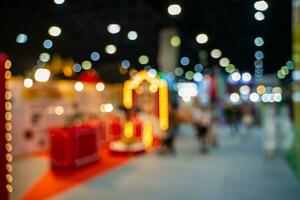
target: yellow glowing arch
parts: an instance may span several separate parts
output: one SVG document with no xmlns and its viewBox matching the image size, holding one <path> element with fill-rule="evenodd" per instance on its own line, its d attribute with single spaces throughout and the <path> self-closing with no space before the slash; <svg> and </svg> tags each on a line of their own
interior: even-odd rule
<svg viewBox="0 0 300 200">
<path fill-rule="evenodd" d="M 138 88 L 141 83 L 145 80 L 149 83 L 150 83 L 150 85 L 149 89 L 152 91 L 157 91 L 158 89 L 159 95 L 159 125 L 160 129 L 164 131 L 168 129 L 169 125 L 168 110 L 168 89 L 167 82 L 164 80 L 160 79 L 156 76 L 151 76 L 147 71 L 143 70 L 139 72 L 134 76 L 134 77 L 129 80 L 125 81 L 123 91 L 123 105 L 128 109 L 132 108 L 133 104 L 133 95 L 132 91 Z"/>
</svg>

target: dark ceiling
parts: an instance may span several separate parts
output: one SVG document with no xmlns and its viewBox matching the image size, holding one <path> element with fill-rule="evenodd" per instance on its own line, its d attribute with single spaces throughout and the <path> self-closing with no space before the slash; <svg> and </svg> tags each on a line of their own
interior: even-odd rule
<svg viewBox="0 0 300 200">
<path fill-rule="evenodd" d="M 226 57 L 241 70 L 254 71 L 254 54 L 257 49 L 263 50 L 265 55 L 264 64 L 266 73 L 274 73 L 291 58 L 291 0 L 284 0 L 268 1 L 269 9 L 265 11 L 266 19 L 260 22 L 255 20 L 253 16 L 255 12 L 253 1 L 241 0 L 188 0 L 184 1 L 152 0 L 67 0 L 61 5 L 54 4 L 52 0 L 45 1 L 37 0 L 28 0 L 24 1 L 16 0 L 2 0 L 0 10 L 0 23 L 1 27 L 0 50 L 6 52 L 14 63 L 13 74 L 25 74 L 32 69 L 36 62 L 40 53 L 45 51 L 41 43 L 49 37 L 47 31 L 50 26 L 57 25 L 62 28 L 62 35 L 53 39 L 55 45 L 48 52 L 52 54 L 59 54 L 65 58 L 71 57 L 78 62 L 88 59 L 91 52 L 95 50 L 100 51 L 101 59 L 93 64 L 94 68 L 100 72 L 100 76 L 112 82 L 119 81 L 118 63 L 123 59 L 129 59 L 133 65 L 138 66 L 137 59 L 141 54 L 147 54 L 150 58 L 150 66 L 157 66 L 158 33 L 163 27 L 176 27 L 182 39 L 182 44 L 180 48 L 180 56 L 190 56 L 193 65 L 199 62 L 198 54 L 201 49 L 209 52 L 214 48 L 220 48 Z M 170 3 L 179 3 L 182 7 L 182 13 L 178 16 L 169 16 L 166 9 Z M 122 29 L 120 33 L 113 35 L 107 32 L 106 28 L 109 23 L 119 23 Z M 201 32 L 207 33 L 209 40 L 207 44 L 203 45 L 195 43 L 195 36 Z M 116 44 L 119 49 L 115 55 L 105 55 L 104 46 L 110 43 Z M 28 42 L 24 44 L 16 44 L 16 37 L 20 32 L 28 34 Z M 132 29 L 138 32 L 139 36 L 137 40 L 133 41 L 128 40 L 126 36 L 127 32 Z M 266 44 L 261 48 L 255 47 L 253 41 L 256 36 L 262 36 Z M 208 65 L 216 65 L 217 61 L 209 60 Z"/>
</svg>

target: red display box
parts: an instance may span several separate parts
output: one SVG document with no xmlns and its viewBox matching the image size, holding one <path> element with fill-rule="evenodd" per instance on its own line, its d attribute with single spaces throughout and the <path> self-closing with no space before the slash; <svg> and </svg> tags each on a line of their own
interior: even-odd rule
<svg viewBox="0 0 300 200">
<path fill-rule="evenodd" d="M 79 127 L 63 128 L 50 128 L 50 147 L 51 161 L 52 167 L 57 168 L 70 168 L 79 167 L 99 160 L 99 157 L 97 143 L 98 138 L 97 137 L 97 129 L 90 126 L 77 126 Z"/>
<path fill-rule="evenodd" d="M 117 116 L 111 115 L 108 118 L 108 125 L 110 140 L 115 141 L 115 140 L 119 140 L 121 137 L 122 133 L 122 129 L 121 118 Z"/>
<path fill-rule="evenodd" d="M 87 123 L 87 125 L 91 126 L 97 129 L 98 137 L 98 144 L 99 146 L 103 146 L 107 144 L 108 142 L 108 138 L 105 124 L 105 120 L 103 119 L 99 120 L 89 120 Z"/>
</svg>

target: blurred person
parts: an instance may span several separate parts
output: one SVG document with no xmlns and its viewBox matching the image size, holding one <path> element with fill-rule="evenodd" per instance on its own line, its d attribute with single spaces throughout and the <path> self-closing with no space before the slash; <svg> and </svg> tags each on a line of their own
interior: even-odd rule
<svg viewBox="0 0 300 200">
<path fill-rule="evenodd" d="M 211 117 L 211 121 L 210 126 L 208 132 L 209 141 L 210 145 L 211 145 L 216 148 L 218 147 L 218 124 L 217 126 L 218 118 L 217 108 L 216 104 L 213 104 L 210 109 Z"/>
<path fill-rule="evenodd" d="M 178 129 L 178 115 L 177 106 L 176 104 L 174 105 L 170 105 L 169 108 L 169 128 L 166 137 L 163 139 L 161 147 L 159 150 L 159 153 L 162 154 L 168 154 L 166 153 L 174 154 L 176 153 L 175 146 L 175 141 Z"/>
<path fill-rule="evenodd" d="M 243 133 L 245 137 L 247 137 L 251 134 L 252 128 L 254 121 L 252 111 L 250 106 L 245 105 L 243 112 L 242 121 L 243 126 L 244 130 L 244 133 Z"/>
<path fill-rule="evenodd" d="M 193 103 L 193 106 L 192 121 L 197 131 L 197 135 L 202 153 L 206 154 L 208 152 L 209 142 L 209 138 L 208 131 L 210 124 L 211 121 L 210 114 L 209 110 L 204 108 L 205 107 L 201 107 L 196 99 L 195 100 Z"/>
<path fill-rule="evenodd" d="M 292 120 L 289 113 L 289 109 L 287 105 L 283 105 L 280 111 L 279 120 L 278 119 L 279 128 L 278 147 L 284 155 L 288 150 L 290 150 L 291 149 L 293 141 L 294 141 L 294 128 L 292 122 Z"/>
<path fill-rule="evenodd" d="M 264 122 L 263 126 L 264 132 L 264 137 L 263 135 L 264 142 L 263 140 L 264 145 L 263 145 L 267 156 L 272 157 L 275 155 L 276 145 L 276 115 L 275 104 L 267 104 L 265 108 L 264 116 L 263 118 Z"/>
<path fill-rule="evenodd" d="M 227 123 L 228 123 L 230 127 L 230 131 L 232 135 L 236 135 L 239 131 L 239 120 L 240 116 L 239 115 L 239 108 L 236 106 L 227 105 L 224 109 L 225 114 Z"/>
</svg>

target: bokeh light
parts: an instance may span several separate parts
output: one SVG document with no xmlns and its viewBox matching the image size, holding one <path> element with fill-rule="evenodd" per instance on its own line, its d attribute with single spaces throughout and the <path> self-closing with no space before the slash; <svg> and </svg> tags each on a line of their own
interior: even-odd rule
<svg viewBox="0 0 300 200">
<path fill-rule="evenodd" d="M 73 71 L 77 73 L 81 71 L 82 68 L 80 64 L 76 63 L 73 65 Z"/>
<path fill-rule="evenodd" d="M 222 55 L 222 53 L 220 49 L 213 49 L 211 52 L 211 57 L 217 59 L 221 57 Z"/>
<path fill-rule="evenodd" d="M 268 103 L 268 98 L 269 94 L 264 93 L 261 97 L 262 101 L 266 103 L 267 101 Z"/>
<path fill-rule="evenodd" d="M 48 49 L 52 48 L 53 44 L 52 40 L 48 39 L 46 39 L 45 41 L 44 39 L 43 46 L 44 48 Z"/>
<path fill-rule="evenodd" d="M 248 95 L 250 92 L 250 87 L 246 85 L 244 85 L 239 88 L 239 92 L 243 95 Z"/>
<path fill-rule="evenodd" d="M 84 84 L 83 83 L 78 81 L 78 83 L 77 81 L 74 85 L 74 89 L 78 92 L 83 91 L 84 87 Z"/>
<path fill-rule="evenodd" d="M 231 74 L 231 79 L 236 82 L 240 80 L 241 78 L 241 76 L 239 72 L 235 72 Z"/>
<path fill-rule="evenodd" d="M 275 93 L 273 96 L 274 101 L 277 102 L 281 102 L 282 101 L 282 97 L 281 93 Z"/>
<path fill-rule="evenodd" d="M 203 68 L 203 65 L 201 64 L 197 64 L 194 66 L 194 70 L 197 72 L 202 72 Z"/>
<path fill-rule="evenodd" d="M 248 72 L 246 72 L 242 74 L 242 79 L 244 82 L 248 82 L 251 81 L 252 77 L 250 73 Z"/>
<path fill-rule="evenodd" d="M 194 72 L 192 71 L 187 71 L 185 74 L 185 78 L 188 80 L 193 80 Z"/>
<path fill-rule="evenodd" d="M 299 70 L 295 70 L 292 72 L 292 76 L 293 80 L 298 81 L 300 80 L 300 71 Z"/>
<path fill-rule="evenodd" d="M 21 33 L 19 34 L 18 34 L 16 38 L 16 42 L 22 44 L 22 43 L 26 43 L 28 39 L 28 36 L 26 34 L 22 33 Z"/>
<path fill-rule="evenodd" d="M 195 82 L 201 82 L 203 80 L 203 76 L 200 72 L 196 72 L 195 74 L 194 72 L 193 79 Z"/>
<path fill-rule="evenodd" d="M 258 102 L 259 100 L 259 95 L 256 93 L 251 93 L 249 97 L 250 101 L 254 102 Z"/>
<path fill-rule="evenodd" d="M 257 90 L 256 88 L 257 93 L 261 95 L 265 93 L 266 91 L 266 89 L 264 85 L 261 85 L 257 86 Z"/>
<path fill-rule="evenodd" d="M 262 68 L 263 66 L 263 61 L 261 60 L 255 60 L 254 64 L 256 68 Z"/>
<path fill-rule="evenodd" d="M 208 36 L 206 34 L 202 33 L 200 35 L 199 33 L 196 37 L 196 39 L 197 43 L 202 44 L 203 44 L 207 43 L 208 39 Z"/>
<path fill-rule="evenodd" d="M 36 70 L 34 76 L 35 80 L 38 82 L 47 82 L 49 79 L 51 74 L 49 70 L 44 68 L 40 68 Z"/>
<path fill-rule="evenodd" d="M 116 53 L 117 49 L 117 47 L 115 45 L 111 44 L 107 45 L 106 44 L 105 51 L 107 54 L 112 54 Z"/>
<path fill-rule="evenodd" d="M 116 34 L 116 33 L 120 32 L 121 28 L 119 24 L 109 24 L 107 27 L 107 31 L 112 34 Z"/>
<path fill-rule="evenodd" d="M 92 68 L 92 63 L 90 61 L 86 60 L 84 61 L 83 61 L 81 65 L 84 70 L 88 70 Z"/>
<path fill-rule="evenodd" d="M 61 106 L 56 106 L 54 110 L 55 114 L 58 115 L 62 115 L 64 112 L 64 108 Z"/>
<path fill-rule="evenodd" d="M 60 27 L 56 26 L 53 26 L 48 29 L 48 34 L 51 36 L 56 37 L 60 35 L 62 31 Z"/>
<path fill-rule="evenodd" d="M 293 70 L 295 67 L 294 62 L 290 60 L 286 62 L 286 66 L 291 70 Z"/>
<path fill-rule="evenodd" d="M 149 57 L 146 55 L 142 55 L 138 58 L 138 62 L 143 65 L 144 65 L 148 64 L 149 60 Z"/>
<path fill-rule="evenodd" d="M 180 46 L 181 42 L 181 40 L 179 36 L 172 36 L 170 40 L 170 42 L 171 46 L 176 47 Z"/>
<path fill-rule="evenodd" d="M 24 87 L 29 88 L 31 88 L 33 85 L 33 80 L 29 78 L 25 78 L 23 82 Z"/>
<path fill-rule="evenodd" d="M 54 0 L 54 3 L 59 5 L 64 3 L 66 1 L 64 0 Z"/>
<path fill-rule="evenodd" d="M 230 60 L 228 58 L 224 57 L 219 60 L 219 65 L 223 67 L 225 67 L 229 65 L 230 64 Z"/>
<path fill-rule="evenodd" d="M 235 93 L 232 93 L 230 96 L 230 101 L 234 103 L 235 103 L 239 102 L 240 98 L 239 94 Z"/>
<path fill-rule="evenodd" d="M 261 21 L 265 19 L 265 15 L 261 12 L 259 11 L 254 14 L 254 18 L 258 21 Z"/>
<path fill-rule="evenodd" d="M 262 0 L 258 1 L 257 0 L 254 4 L 254 8 L 259 11 L 263 11 L 267 10 L 269 6 L 268 5 L 266 1 Z"/>
<path fill-rule="evenodd" d="M 176 67 L 174 71 L 175 75 L 178 76 L 182 76 L 184 72 L 184 70 L 180 67 Z"/>
<path fill-rule="evenodd" d="M 157 70 L 155 69 L 149 69 L 148 74 L 149 77 L 153 78 L 157 76 Z"/>
<path fill-rule="evenodd" d="M 275 87 L 272 89 L 272 93 L 282 93 L 282 88 L 280 87 Z"/>
<path fill-rule="evenodd" d="M 130 61 L 128 60 L 124 60 L 122 61 L 121 62 L 121 67 L 127 69 L 130 67 Z"/>
<path fill-rule="evenodd" d="M 264 58 L 264 53 L 261 51 L 256 51 L 255 54 L 255 58 L 258 60 L 260 60 Z"/>
<path fill-rule="evenodd" d="M 100 58 L 100 54 L 96 51 L 95 51 L 91 53 L 90 57 L 92 61 L 98 61 Z"/>
<path fill-rule="evenodd" d="M 285 76 L 289 74 L 289 70 L 287 66 L 282 66 L 280 70 L 283 72 L 281 73 L 285 75 Z"/>
<path fill-rule="evenodd" d="M 131 40 L 136 40 L 138 37 L 138 33 L 135 31 L 129 31 L 127 35 L 128 39 Z"/>
<path fill-rule="evenodd" d="M 264 45 L 264 41 L 262 37 L 256 37 L 254 40 L 254 44 L 257 46 L 263 46 Z"/>
<path fill-rule="evenodd" d="M 63 73 L 66 77 L 70 77 L 74 74 L 73 73 L 72 67 L 67 65 L 68 66 L 63 67 Z"/>
<path fill-rule="evenodd" d="M 147 66 L 144 66 L 145 71 L 146 70 L 150 70 L 152 67 L 149 65 L 145 65 Z"/>
<path fill-rule="evenodd" d="M 96 89 L 98 92 L 102 92 L 105 88 L 105 87 L 104 83 L 100 82 L 99 81 L 96 85 Z"/>
<path fill-rule="evenodd" d="M 108 113 L 113 111 L 113 105 L 109 103 L 107 104 L 105 104 L 105 112 L 109 112 Z"/>
<path fill-rule="evenodd" d="M 228 73 L 233 73 L 236 69 L 234 65 L 232 64 L 230 64 L 225 67 L 225 71 Z"/>
<path fill-rule="evenodd" d="M 277 77 L 280 79 L 284 79 L 285 77 L 285 76 L 282 71 L 283 70 L 279 70 L 277 73 Z"/>
<path fill-rule="evenodd" d="M 169 5 L 167 10 L 168 10 L 169 15 L 179 15 L 181 12 L 181 6 L 177 4 L 172 4 L 170 5 Z"/>
<path fill-rule="evenodd" d="M 50 59 L 50 55 L 51 54 L 47 53 L 43 52 L 45 53 L 41 53 L 39 57 L 39 59 L 43 62 L 48 62 Z"/>
<path fill-rule="evenodd" d="M 190 61 L 191 60 L 187 57 L 185 56 L 181 58 L 180 61 L 181 65 L 185 66 L 189 65 Z"/>
</svg>

